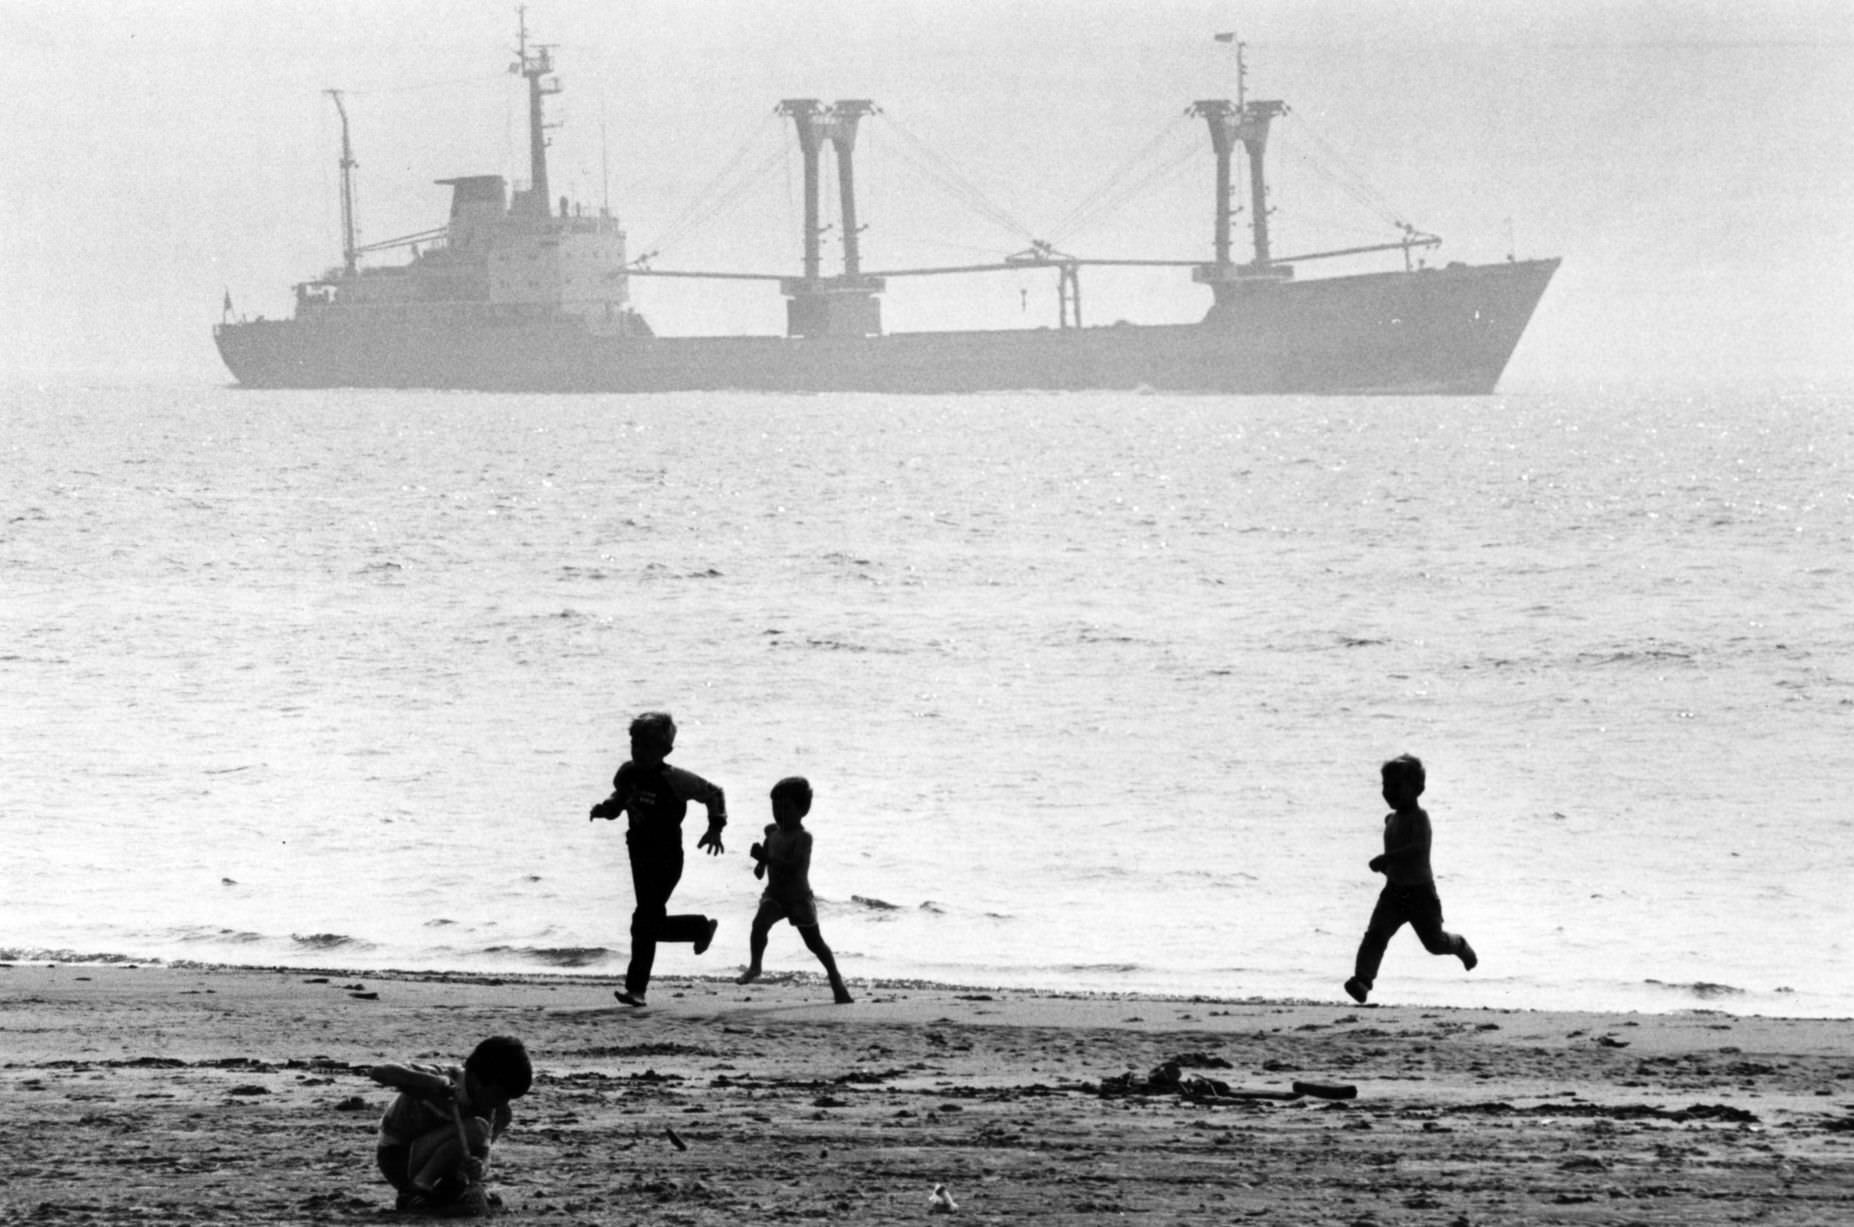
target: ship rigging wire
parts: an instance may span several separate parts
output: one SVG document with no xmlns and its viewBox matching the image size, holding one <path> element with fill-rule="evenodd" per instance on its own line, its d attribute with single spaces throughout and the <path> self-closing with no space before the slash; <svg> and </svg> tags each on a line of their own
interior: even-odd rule
<svg viewBox="0 0 1854 1227">
<path fill-rule="evenodd" d="M 1193 125 L 1187 116 L 1171 116 L 1141 145 L 1051 226 L 1043 240 L 1012 211 L 992 200 L 947 158 L 885 111 L 875 111 L 876 133 L 893 133 L 897 139 L 880 146 L 960 206 L 1030 246 L 1050 249 L 1067 244 L 1078 234 L 1109 219 L 1155 189 L 1187 172 L 1203 158 L 1199 141 L 1182 139 Z M 741 198 L 785 165 L 788 212 L 794 212 L 791 157 L 796 141 L 789 133 L 765 154 L 756 150 L 770 127 L 785 128 L 775 113 L 756 124 L 714 174 L 686 199 L 665 228 L 632 263 L 641 265 L 695 235 L 735 208 Z M 1423 233 L 1405 222 L 1386 197 L 1358 172 L 1296 112 L 1286 112 L 1299 122 L 1288 125 L 1288 155 L 1296 165 L 1324 180 L 1365 211 L 1411 237 Z M 836 206 L 836 193 L 826 193 L 822 203 L 828 211 Z M 1239 159 L 1233 170 L 1246 177 L 1247 168 Z M 909 240 L 891 235 L 891 243 Z"/>
<path fill-rule="evenodd" d="M 1162 146 L 1176 141 L 1186 122 L 1175 116 L 1160 126 L 1149 140 L 1110 172 L 1105 179 L 1050 228 L 1050 242 L 1061 245 L 1087 227 L 1097 224 L 1116 213 L 1158 183 L 1169 180 L 1202 155 L 1195 143 L 1162 154 Z"/>
<path fill-rule="evenodd" d="M 1342 157 L 1334 146 L 1321 135 L 1299 111 L 1287 112 L 1293 122 L 1283 126 L 1289 138 L 1289 155 L 1297 163 L 1327 181 L 1362 207 L 1395 228 L 1407 231 L 1411 229 L 1399 210 L 1394 208 L 1388 198 Z M 1311 145 L 1312 151 L 1305 150 L 1302 145 Z"/>
<path fill-rule="evenodd" d="M 641 260 L 657 255 L 704 228 L 732 207 L 741 196 L 767 178 L 787 155 L 783 144 L 775 143 L 769 152 L 761 152 L 757 161 L 748 165 L 748 159 L 764 141 L 767 130 L 777 124 L 777 116 L 768 116 L 756 122 L 716 172 L 687 198 L 672 214 L 673 219 L 653 241 L 645 245 Z"/>
<path fill-rule="evenodd" d="M 343 92 L 351 96 L 393 95 L 466 85 L 502 84 L 507 74 L 492 74 L 396 85 L 389 85 L 355 88 L 344 88 Z"/>
<path fill-rule="evenodd" d="M 887 112 L 878 112 L 882 127 L 893 131 L 901 140 L 896 147 L 901 160 L 918 170 L 956 202 L 1010 233 L 1020 241 L 1035 241 L 1034 232 L 1012 213 L 989 198 L 948 160 Z"/>
</svg>

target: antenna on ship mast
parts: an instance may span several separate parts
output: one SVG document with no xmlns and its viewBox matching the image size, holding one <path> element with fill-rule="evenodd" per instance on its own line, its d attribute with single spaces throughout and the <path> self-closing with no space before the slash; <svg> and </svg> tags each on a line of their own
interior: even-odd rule
<svg viewBox="0 0 1854 1227">
<path fill-rule="evenodd" d="M 333 100 L 339 114 L 341 127 L 341 157 L 340 161 L 343 255 L 345 270 L 351 275 L 357 272 L 357 250 L 352 187 L 352 172 L 356 164 L 351 152 L 348 119 L 342 99 L 342 90 L 330 89 L 325 91 Z"/>
<path fill-rule="evenodd" d="M 528 198 L 530 211 L 544 219 L 550 210 L 542 97 L 560 92 L 559 81 L 543 81 L 553 70 L 550 46 L 536 43 L 530 53 L 525 22 L 526 5 L 518 6 L 518 59 L 510 68 L 510 73 L 524 76 L 529 84 L 531 176 Z"/>
</svg>

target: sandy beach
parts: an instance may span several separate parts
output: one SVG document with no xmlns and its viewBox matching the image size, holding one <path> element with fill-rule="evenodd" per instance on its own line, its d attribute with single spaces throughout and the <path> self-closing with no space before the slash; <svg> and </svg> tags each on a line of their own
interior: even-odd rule
<svg viewBox="0 0 1854 1227">
<path fill-rule="evenodd" d="M 535 1053 L 538 1081 L 495 1154 L 492 1181 L 508 1219 L 545 1223 L 894 1222 L 933 1217 L 932 1189 L 943 1184 L 964 1221 L 1349 1224 L 1844 1223 L 1854 1220 L 1854 1043 L 1848 1023 L 1735 1017 L 1724 1014 L 1612 1015 L 1055 995 L 906 985 L 855 985 L 857 1004 L 838 1008 L 817 979 L 661 980 L 645 1012 L 618 1006 L 605 979 L 478 977 L 110 965 L 0 966 L 0 1221 L 62 1223 L 399 1221 L 370 1161 L 385 1092 L 362 1075 L 376 1061 L 457 1059 L 486 1034 L 518 1034 Z"/>
</svg>

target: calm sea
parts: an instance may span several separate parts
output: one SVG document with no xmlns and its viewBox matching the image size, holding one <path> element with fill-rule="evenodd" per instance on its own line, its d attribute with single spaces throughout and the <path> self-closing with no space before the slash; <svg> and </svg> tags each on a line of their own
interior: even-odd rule
<svg viewBox="0 0 1854 1227">
<path fill-rule="evenodd" d="M 631 900 L 620 829 L 586 819 L 622 757 L 631 714 L 667 707 L 682 726 L 674 761 L 724 786 L 734 818 L 726 857 L 691 861 L 677 902 L 723 919 L 711 954 L 665 953 L 662 973 L 724 974 L 743 963 L 757 888 L 746 856 L 778 776 L 810 776 L 822 927 L 847 975 L 1045 988 L 1336 999 L 1377 888 L 1378 762 L 1406 750 L 1428 761 L 1437 871 L 1448 918 L 1482 953 L 1473 975 L 1399 937 L 1376 994 L 1383 1002 L 1854 1015 L 1854 573 L 1854 395 L 1600 392 L 1465 399 L 1265 399 L 1123 395 L 526 397 L 388 392 L 267 393 L 176 384 L 9 388 L 0 458 L 0 748 L 4 753 L 0 958 L 131 958 L 331 967 L 620 972 Z M 816 971 L 795 932 L 778 930 L 769 970 Z"/>
</svg>

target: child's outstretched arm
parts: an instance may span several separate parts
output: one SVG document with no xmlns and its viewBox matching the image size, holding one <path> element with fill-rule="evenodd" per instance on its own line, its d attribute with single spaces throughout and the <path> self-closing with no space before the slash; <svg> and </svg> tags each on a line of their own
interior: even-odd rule
<svg viewBox="0 0 1854 1227">
<path fill-rule="evenodd" d="M 369 1077 L 376 1082 L 402 1090 L 422 1094 L 454 1093 L 455 1087 L 446 1077 L 398 1064 L 385 1064 L 371 1067 L 368 1071 Z"/>
<path fill-rule="evenodd" d="M 593 805 L 590 810 L 589 820 L 600 819 L 613 820 L 625 813 L 629 803 L 629 798 L 624 789 L 616 788 L 607 798 Z"/>
</svg>

